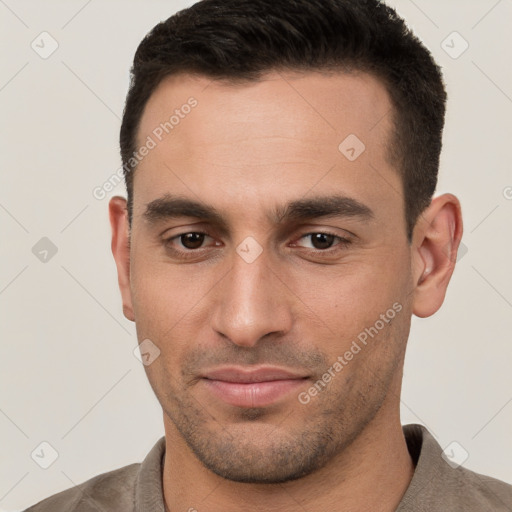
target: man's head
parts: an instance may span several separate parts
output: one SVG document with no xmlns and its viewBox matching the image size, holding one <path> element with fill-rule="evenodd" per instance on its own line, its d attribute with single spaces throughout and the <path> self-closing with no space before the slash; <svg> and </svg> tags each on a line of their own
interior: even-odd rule
<svg viewBox="0 0 512 512">
<path fill-rule="evenodd" d="M 461 234 L 460 209 L 456 197 L 447 194 L 430 201 L 435 187 L 446 98 L 437 66 L 392 10 L 377 2 L 317 1 L 206 0 L 158 25 L 138 48 L 121 134 L 121 149 L 125 163 L 145 143 L 149 149 L 127 175 L 128 199 L 111 199 L 112 246 L 117 265 L 125 315 L 136 323 L 138 338 L 160 356 L 144 368 L 162 406 L 167 437 L 174 442 L 177 458 L 184 453 L 219 475 L 236 481 L 274 483 L 300 478 L 330 464 L 364 433 L 378 435 L 399 425 L 399 399 L 403 362 L 412 314 L 430 316 L 442 305 Z M 164 134 L 161 130 L 173 115 L 179 120 Z"/>
</svg>

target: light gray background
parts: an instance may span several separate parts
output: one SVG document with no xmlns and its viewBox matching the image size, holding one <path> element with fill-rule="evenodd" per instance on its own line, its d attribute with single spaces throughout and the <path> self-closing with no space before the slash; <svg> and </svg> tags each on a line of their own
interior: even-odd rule
<svg viewBox="0 0 512 512">
<path fill-rule="evenodd" d="M 140 363 L 132 353 L 137 344 L 134 326 L 123 317 L 115 267 L 111 252 L 106 200 L 96 200 L 91 193 L 119 168 L 118 134 L 133 53 L 141 39 L 155 24 L 194 1 L 44 1 L 0 0 L 0 33 L 2 52 L 0 73 L 1 141 L 0 221 L 1 225 L 0 306 L 2 335 L 0 421 L 0 510 L 15 511 L 98 474 L 142 459 L 163 432 L 161 411 Z M 414 319 L 406 360 L 401 422 L 426 424 L 443 448 L 456 441 L 470 454 L 463 466 L 512 483 L 512 342 L 512 178 L 510 149 L 512 136 L 511 0 L 391 1 L 443 66 L 449 97 L 439 192 L 453 191 L 462 201 L 467 253 L 461 253 L 443 308 L 431 319 Z M 30 455 L 45 440 L 58 451 L 58 459 L 47 469 L 40 468 Z M 30 46 L 43 30 L 49 32 L 60 47 L 44 60 Z M 59 251 L 44 264 L 31 251 L 41 237 L 48 237 Z M 456 30 L 470 45 L 456 60 L 444 51 L 459 52 L 463 43 L 451 33 Z M 110 195 L 125 193 L 121 184 Z"/>
</svg>

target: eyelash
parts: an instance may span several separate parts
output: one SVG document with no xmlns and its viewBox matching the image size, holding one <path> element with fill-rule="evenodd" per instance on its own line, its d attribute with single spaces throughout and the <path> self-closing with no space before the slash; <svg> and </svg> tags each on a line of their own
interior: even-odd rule
<svg viewBox="0 0 512 512">
<path fill-rule="evenodd" d="M 334 246 L 324 250 L 320 249 L 311 249 L 305 248 L 306 251 L 321 254 L 331 254 L 343 250 L 352 243 L 349 239 L 340 236 L 328 231 L 315 231 L 302 234 L 297 240 L 300 240 L 306 237 L 318 234 L 332 236 L 338 240 L 338 244 L 334 245 Z M 209 233 L 202 231 L 187 231 L 166 239 L 164 239 L 164 244 L 167 249 L 174 254 L 186 259 L 187 258 L 193 258 L 197 256 L 204 248 L 182 250 L 173 248 L 170 245 L 172 241 L 179 239 L 183 236 L 188 234 L 203 235 L 213 238 Z"/>
</svg>

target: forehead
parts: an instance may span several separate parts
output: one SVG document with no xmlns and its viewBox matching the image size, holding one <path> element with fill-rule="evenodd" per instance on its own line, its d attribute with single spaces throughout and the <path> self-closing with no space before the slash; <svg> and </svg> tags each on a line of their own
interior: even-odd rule
<svg viewBox="0 0 512 512">
<path fill-rule="evenodd" d="M 289 72 L 272 71 L 257 81 L 238 83 L 216 80 L 201 75 L 179 74 L 165 78 L 157 87 L 146 104 L 139 127 L 138 140 L 142 139 L 188 102 L 190 98 L 196 98 L 199 108 L 194 108 L 193 114 L 200 112 L 202 120 L 209 121 L 193 128 L 195 139 L 202 142 L 219 141 L 228 133 L 232 141 L 235 128 L 248 128 L 258 122 L 265 122 L 265 132 L 259 135 L 268 137 L 282 135 L 310 138 L 316 135 L 310 130 L 320 130 L 326 137 L 337 132 L 339 136 L 345 132 L 358 133 L 369 141 L 384 131 L 388 124 L 380 122 L 392 111 L 390 99 L 385 86 L 378 78 L 364 72 L 350 73 Z M 187 133 L 180 129 L 182 137 L 173 137 L 176 143 L 184 142 Z M 239 132 L 239 139 L 246 138 L 248 132 Z M 371 134 L 378 123 L 382 129 Z"/>
<path fill-rule="evenodd" d="M 252 200 L 255 206 L 272 195 L 303 197 L 313 187 L 318 194 L 341 186 L 339 191 L 363 201 L 382 199 L 388 194 L 394 201 L 401 188 L 398 174 L 387 161 L 389 139 L 392 123 L 392 106 L 386 88 L 377 78 L 365 73 L 328 75 L 314 72 L 303 73 L 275 71 L 264 76 L 259 81 L 235 84 L 206 77 L 183 74 L 168 77 L 161 82 L 148 101 L 142 116 L 137 137 L 137 147 L 142 147 L 150 138 L 155 145 L 138 164 L 134 179 L 134 206 L 141 207 L 150 200 L 170 192 L 206 200 L 225 198 L 231 205 L 237 200 Z M 382 183 L 387 183 L 392 190 L 383 191 Z"/>
</svg>

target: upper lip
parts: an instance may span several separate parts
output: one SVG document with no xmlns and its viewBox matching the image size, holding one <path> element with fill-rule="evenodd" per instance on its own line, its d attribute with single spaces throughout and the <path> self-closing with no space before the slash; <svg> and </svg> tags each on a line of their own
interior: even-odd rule
<svg viewBox="0 0 512 512">
<path fill-rule="evenodd" d="M 303 379 L 309 377 L 303 373 L 283 368 L 267 366 L 251 367 L 253 368 L 241 367 L 223 367 L 210 370 L 203 373 L 201 377 L 206 379 L 237 383 L 254 383 L 278 380 L 282 380 Z"/>
</svg>

